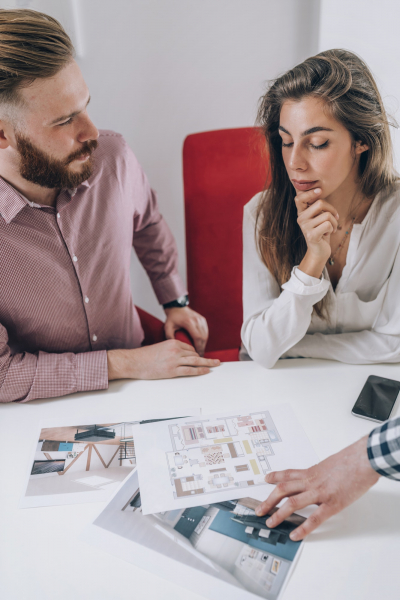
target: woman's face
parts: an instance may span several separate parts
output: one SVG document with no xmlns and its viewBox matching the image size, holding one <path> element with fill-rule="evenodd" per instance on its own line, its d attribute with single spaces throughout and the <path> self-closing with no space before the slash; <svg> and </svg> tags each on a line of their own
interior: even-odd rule
<svg viewBox="0 0 400 600">
<path fill-rule="evenodd" d="M 368 148 L 357 141 L 355 146 L 349 131 L 340 123 L 330 115 L 323 100 L 313 97 L 308 97 L 300 101 L 285 101 L 281 108 L 279 132 L 282 138 L 282 156 L 289 177 L 296 190 L 304 191 L 318 187 L 322 189 L 322 197 L 326 198 L 341 187 L 344 189 L 349 184 L 353 188 L 358 173 L 359 155 Z"/>
</svg>

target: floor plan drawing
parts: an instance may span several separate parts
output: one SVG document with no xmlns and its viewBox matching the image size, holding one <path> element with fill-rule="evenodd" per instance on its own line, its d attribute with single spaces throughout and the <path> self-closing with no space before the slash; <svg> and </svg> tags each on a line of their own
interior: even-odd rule
<svg viewBox="0 0 400 600">
<path fill-rule="evenodd" d="M 264 481 L 267 473 L 290 468 L 295 469 L 307 468 L 319 461 L 306 434 L 290 405 L 282 404 L 240 409 L 229 409 L 225 412 L 216 414 L 203 414 L 134 426 L 135 449 L 140 482 L 143 515 L 181 508 L 188 508 L 203 503 L 207 504 L 252 496 L 262 502 L 272 491 L 274 487 Z"/>
<path fill-rule="evenodd" d="M 187 496 L 206 494 L 220 490 L 235 489 L 264 484 L 264 477 L 271 469 L 269 458 L 275 454 L 275 450 L 282 440 L 269 411 L 253 413 L 187 421 L 183 419 L 168 426 L 171 442 L 171 450 L 166 453 L 170 479 L 175 499 Z"/>
</svg>

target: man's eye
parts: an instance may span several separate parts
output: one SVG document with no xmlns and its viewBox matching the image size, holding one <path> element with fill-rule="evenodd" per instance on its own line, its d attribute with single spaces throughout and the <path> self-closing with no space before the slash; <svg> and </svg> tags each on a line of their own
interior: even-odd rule
<svg viewBox="0 0 400 600">
<path fill-rule="evenodd" d="M 73 120 L 72 116 L 71 118 L 70 118 L 66 121 L 62 123 L 59 124 L 59 126 L 64 126 L 70 124 Z"/>
<path fill-rule="evenodd" d="M 327 147 L 329 143 L 329 140 L 326 141 L 326 142 L 320 145 L 316 145 L 310 144 L 313 149 L 322 149 Z"/>
</svg>

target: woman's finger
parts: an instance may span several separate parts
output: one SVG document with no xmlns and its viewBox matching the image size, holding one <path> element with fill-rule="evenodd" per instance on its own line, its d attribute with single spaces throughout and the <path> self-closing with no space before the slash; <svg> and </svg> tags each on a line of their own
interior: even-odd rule
<svg viewBox="0 0 400 600">
<path fill-rule="evenodd" d="M 296 195 L 295 200 L 296 206 L 299 212 L 306 210 L 310 205 L 314 203 L 319 199 L 321 192 L 321 188 L 317 188 L 314 190 L 310 190 L 306 192 L 300 192 Z"/>
<path fill-rule="evenodd" d="M 320 242 L 323 236 L 328 235 L 333 233 L 334 229 L 333 224 L 329 221 L 325 221 L 324 223 L 313 229 L 306 232 L 306 239 L 307 243 L 316 243 Z"/>
<path fill-rule="evenodd" d="M 311 219 L 322 213 L 326 212 L 331 213 L 337 220 L 339 217 L 336 208 L 332 206 L 329 202 L 324 200 L 320 199 L 316 201 L 316 202 L 301 213 L 301 219 Z"/>
<path fill-rule="evenodd" d="M 299 223 L 302 229 L 313 229 L 326 221 L 330 221 L 334 227 L 334 231 L 337 231 L 338 222 L 336 218 L 329 212 L 324 212 L 311 219 L 302 219 L 302 223 L 300 223 L 300 216 L 299 219 Z"/>
</svg>

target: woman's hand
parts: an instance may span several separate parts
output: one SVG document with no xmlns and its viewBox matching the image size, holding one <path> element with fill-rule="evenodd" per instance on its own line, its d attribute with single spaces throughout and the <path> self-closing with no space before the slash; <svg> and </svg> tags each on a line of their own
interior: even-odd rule
<svg viewBox="0 0 400 600">
<path fill-rule="evenodd" d="M 307 245 L 307 253 L 298 267 L 304 272 L 312 276 L 319 278 L 325 265 L 331 254 L 330 235 L 336 232 L 338 225 L 339 216 L 335 208 L 328 202 L 320 197 L 321 193 L 321 189 L 318 188 L 304 192 L 300 192 L 295 198 L 295 201 L 298 212 L 298 223 L 304 235 Z"/>
<path fill-rule="evenodd" d="M 335 454 L 309 469 L 272 472 L 265 477 L 266 483 L 277 484 L 274 491 L 270 495 L 256 510 L 258 517 L 266 514 L 284 498 L 289 498 L 266 522 L 267 526 L 272 528 L 278 526 L 294 512 L 314 503 L 319 506 L 310 517 L 290 534 L 291 539 L 297 541 L 302 539 L 325 521 L 355 501 L 379 480 L 379 474 L 371 467 L 367 453 L 367 435 L 357 442 Z"/>
</svg>

